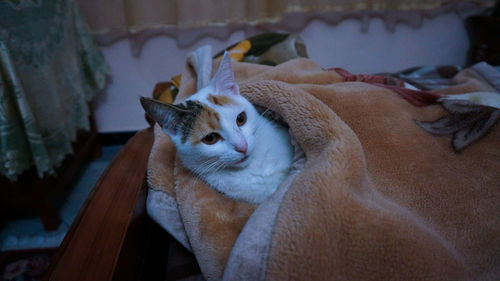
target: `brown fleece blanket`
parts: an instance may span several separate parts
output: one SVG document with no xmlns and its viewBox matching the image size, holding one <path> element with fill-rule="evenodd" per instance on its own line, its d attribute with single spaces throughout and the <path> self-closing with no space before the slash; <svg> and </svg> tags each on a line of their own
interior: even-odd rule
<svg viewBox="0 0 500 281">
<path fill-rule="evenodd" d="M 196 256 L 204 277 L 210 280 L 500 280 L 500 129 L 495 125 L 490 133 L 462 152 L 457 154 L 450 145 L 450 136 L 437 137 L 429 134 L 416 125 L 414 120 L 435 120 L 446 113 L 439 105 L 415 107 L 391 90 L 361 82 L 346 82 L 337 72 L 323 70 L 311 60 L 297 59 L 275 67 L 238 63 L 232 63 L 242 94 L 255 104 L 272 110 L 287 122 L 297 148 L 292 173 L 269 199 L 258 206 L 234 201 L 214 191 L 184 168 L 176 157 L 173 145 L 156 125 L 155 141 L 149 162 L 148 177 L 150 188 L 148 199 L 148 213 Z M 445 94 L 491 89 L 487 82 L 469 73 L 464 73 L 452 88 L 442 90 Z M 187 65 L 183 74 L 177 103 L 194 93 L 196 84 L 194 71 Z"/>
</svg>

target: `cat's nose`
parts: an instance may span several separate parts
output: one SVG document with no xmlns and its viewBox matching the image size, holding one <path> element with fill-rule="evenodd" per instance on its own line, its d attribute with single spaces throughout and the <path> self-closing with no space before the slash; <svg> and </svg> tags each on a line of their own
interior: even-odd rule
<svg viewBox="0 0 500 281">
<path fill-rule="evenodd" d="M 247 150 L 248 147 L 246 142 L 243 142 L 243 143 L 236 145 L 235 148 L 236 151 L 242 153 L 242 154 L 246 154 Z"/>
</svg>

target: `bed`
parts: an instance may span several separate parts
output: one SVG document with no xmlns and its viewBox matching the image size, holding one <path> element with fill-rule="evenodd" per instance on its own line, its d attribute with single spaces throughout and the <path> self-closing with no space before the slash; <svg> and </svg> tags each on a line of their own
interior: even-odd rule
<svg viewBox="0 0 500 281">
<path fill-rule="evenodd" d="M 494 234 L 498 228 L 498 164 L 498 126 L 488 120 L 498 120 L 498 110 L 487 104 L 463 107 L 466 98 L 448 103 L 442 101 L 447 95 L 474 92 L 498 92 L 499 72 L 487 64 L 478 64 L 466 69 L 459 67 L 428 67 L 381 75 L 354 75 L 343 69 L 322 69 L 310 60 L 300 58 L 272 67 L 235 63 L 236 76 L 243 83 L 242 92 L 256 104 L 273 104 L 272 109 L 286 120 L 309 161 L 298 160 L 296 174 L 267 201 L 259 206 L 233 202 L 198 182 L 175 161 L 171 146 L 155 125 L 136 134 L 119 153 L 100 180 L 58 251 L 44 280 L 175 280 L 189 277 L 200 278 L 200 271 L 207 280 L 229 280 L 300 279 L 305 276 L 327 279 L 338 271 L 345 280 L 369 277 L 377 280 L 387 278 L 452 280 L 474 278 L 489 280 L 497 274 L 498 240 Z M 153 96 L 162 99 L 178 91 L 177 101 L 192 94 L 196 86 L 196 61 L 192 61 L 182 75 L 181 87 L 175 90 L 175 82 L 158 84 Z M 480 134 L 464 140 L 459 133 L 465 125 L 454 131 L 444 126 L 446 137 L 437 137 L 435 131 L 444 115 L 466 117 L 478 113 L 486 122 L 463 121 Z M 164 218 L 152 209 L 146 197 L 159 191 L 173 199 L 183 227 L 175 227 L 179 218 Z M 333 129 L 314 131 L 312 140 L 301 128 L 314 126 L 295 119 L 293 103 L 306 103 L 307 110 L 300 115 L 325 124 L 317 127 Z M 336 194 L 326 187 L 325 182 L 335 183 Z M 271 223 L 264 221 L 270 212 L 277 219 Z M 213 232 L 222 225 L 225 239 L 219 239 L 220 232 Z M 408 89 L 404 83 L 412 82 L 419 90 Z M 469 177 L 460 178 L 468 168 L 472 171 Z M 301 188 L 304 184 L 313 191 L 307 193 Z M 336 240 L 322 245 L 333 234 Z M 173 184 L 172 175 L 183 185 Z M 200 217 L 199 213 L 218 214 Z M 199 205 L 200 198 L 209 203 Z M 325 173 L 314 174 L 316 168 Z M 335 251 L 327 250 L 335 244 Z"/>
</svg>

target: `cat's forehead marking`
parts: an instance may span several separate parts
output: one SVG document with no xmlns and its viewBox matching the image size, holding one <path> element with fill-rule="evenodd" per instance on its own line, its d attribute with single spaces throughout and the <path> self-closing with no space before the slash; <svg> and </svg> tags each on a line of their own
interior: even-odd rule
<svg viewBox="0 0 500 281">
<path fill-rule="evenodd" d="M 212 130 L 220 129 L 219 128 L 220 118 L 218 112 L 217 112 L 213 109 L 207 106 L 203 106 L 203 109 L 200 115 L 200 119 L 201 119 L 206 122 L 207 126 Z"/>
<path fill-rule="evenodd" d="M 219 95 L 214 95 L 210 94 L 207 96 L 207 100 L 211 103 L 215 105 L 222 106 L 232 104 L 236 104 L 236 101 L 231 98 L 227 96 Z"/>
<path fill-rule="evenodd" d="M 199 114 L 195 122 L 194 123 L 191 131 L 190 140 L 193 144 L 199 143 L 203 137 L 211 132 L 216 131 L 221 129 L 220 122 L 220 117 L 218 113 L 213 109 L 206 105 L 202 105 L 202 109 Z"/>
<path fill-rule="evenodd" d="M 202 110 L 202 104 L 196 101 L 189 101 L 175 105 L 179 108 L 185 111 L 186 113 L 177 126 L 177 127 L 182 133 L 182 142 L 186 141 L 191 130 L 193 126 L 196 121 L 198 116 Z"/>
</svg>

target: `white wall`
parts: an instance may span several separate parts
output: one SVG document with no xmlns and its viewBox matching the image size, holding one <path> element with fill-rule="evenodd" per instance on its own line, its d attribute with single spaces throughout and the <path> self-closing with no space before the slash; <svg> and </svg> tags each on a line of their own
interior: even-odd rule
<svg viewBox="0 0 500 281">
<path fill-rule="evenodd" d="M 331 26 L 319 21 L 311 21 L 300 33 L 306 43 L 310 57 L 324 67 L 342 67 L 353 73 L 370 73 L 402 70 L 409 67 L 424 65 L 464 64 L 468 43 L 468 38 L 461 18 L 454 14 L 445 14 L 433 19 L 427 19 L 421 28 L 415 29 L 405 25 L 398 25 L 393 33 L 387 31 L 382 21 L 377 19 L 371 21 L 369 33 L 360 33 L 361 23 L 356 20 L 346 20 L 335 26 Z M 146 43 L 139 58 L 132 57 L 129 43 L 126 39 L 109 46 L 102 47 L 105 56 L 111 67 L 112 79 L 105 92 L 96 99 L 96 119 L 99 132 L 114 132 L 138 130 L 147 127 L 139 100 L 139 96 L 150 96 L 155 84 L 160 81 L 166 81 L 182 71 L 186 54 L 205 44 L 212 45 L 214 52 L 246 38 L 243 31 L 237 31 L 232 34 L 228 40 L 222 41 L 210 38 L 203 39 L 190 48 L 181 49 L 176 44 L 175 40 L 166 36 L 153 38 Z"/>
</svg>

